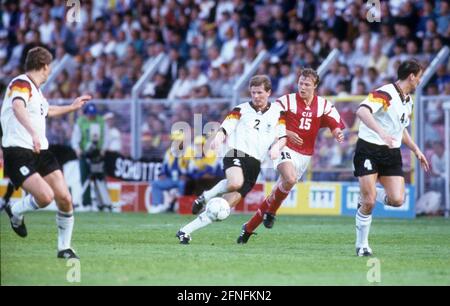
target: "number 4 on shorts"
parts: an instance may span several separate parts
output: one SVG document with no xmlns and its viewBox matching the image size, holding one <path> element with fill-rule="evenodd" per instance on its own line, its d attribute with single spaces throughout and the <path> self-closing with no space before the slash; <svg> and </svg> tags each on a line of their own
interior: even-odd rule
<svg viewBox="0 0 450 306">
<path fill-rule="evenodd" d="M 368 159 L 366 159 L 364 163 L 364 167 L 368 170 L 371 171 L 372 169 L 372 165 L 370 160 Z"/>
</svg>

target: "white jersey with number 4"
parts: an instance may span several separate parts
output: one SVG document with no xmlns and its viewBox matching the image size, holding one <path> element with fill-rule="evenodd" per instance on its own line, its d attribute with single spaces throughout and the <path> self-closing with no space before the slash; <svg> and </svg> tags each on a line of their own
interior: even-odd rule
<svg viewBox="0 0 450 306">
<path fill-rule="evenodd" d="M 46 117 L 48 113 L 49 104 L 43 95 L 41 91 L 26 74 L 22 74 L 12 80 L 8 85 L 1 109 L 1 126 L 3 131 L 2 144 L 3 147 L 19 147 L 33 150 L 34 147 L 31 135 L 18 120 L 13 111 L 13 100 L 19 100 L 25 105 L 32 127 L 39 137 L 41 147 L 42 151 L 48 149 L 48 141 L 46 137 Z"/>
<path fill-rule="evenodd" d="M 278 103 L 269 103 L 265 110 L 257 111 L 252 102 L 247 102 L 239 105 L 230 112 L 224 121 L 221 126 L 225 131 L 228 136 L 227 143 L 229 147 L 243 152 L 251 156 L 260 161 L 264 159 L 270 147 L 274 141 L 286 136 L 285 116 L 284 111 Z"/>
<path fill-rule="evenodd" d="M 412 99 L 409 95 L 404 96 L 396 84 L 391 83 L 383 86 L 370 93 L 366 99 L 360 104 L 360 107 L 365 107 L 369 109 L 378 124 L 390 135 L 395 138 L 394 148 L 398 148 L 401 146 L 404 129 L 410 124 L 410 117 L 412 113 L 413 105 Z M 371 143 L 379 145 L 387 145 L 376 132 L 371 129 L 361 122 L 359 128 L 359 138 Z"/>
</svg>

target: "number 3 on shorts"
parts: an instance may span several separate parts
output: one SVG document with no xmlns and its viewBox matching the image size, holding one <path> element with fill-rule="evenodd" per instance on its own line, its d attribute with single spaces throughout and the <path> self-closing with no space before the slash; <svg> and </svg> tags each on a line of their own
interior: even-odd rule
<svg viewBox="0 0 450 306">
<path fill-rule="evenodd" d="M 368 159 L 366 159 L 364 163 L 364 167 L 368 170 L 371 171 L 372 169 L 372 165 L 370 160 Z"/>
</svg>

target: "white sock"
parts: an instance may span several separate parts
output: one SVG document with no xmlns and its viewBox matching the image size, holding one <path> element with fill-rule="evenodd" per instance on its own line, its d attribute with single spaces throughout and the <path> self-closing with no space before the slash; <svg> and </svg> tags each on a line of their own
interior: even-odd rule
<svg viewBox="0 0 450 306">
<path fill-rule="evenodd" d="M 23 199 L 19 201 L 14 203 L 11 207 L 11 211 L 14 216 L 18 218 L 21 218 L 25 212 L 34 211 L 38 209 L 39 209 L 39 207 L 31 194 L 26 195 Z"/>
<path fill-rule="evenodd" d="M 58 229 L 58 251 L 69 249 L 71 246 L 72 230 L 73 232 L 74 220 L 73 211 L 69 212 L 65 212 L 59 211 L 58 212 L 56 216 L 56 221 Z"/>
<path fill-rule="evenodd" d="M 211 199 L 217 196 L 220 196 L 228 192 L 227 185 L 227 179 L 223 179 L 218 183 L 211 189 L 207 191 L 204 191 L 203 194 L 205 198 L 206 202 L 207 202 Z"/>
<path fill-rule="evenodd" d="M 208 225 L 212 223 L 213 221 L 207 216 L 206 211 L 202 212 L 198 217 L 182 228 L 179 230 L 189 235 L 193 232 Z"/>
<path fill-rule="evenodd" d="M 368 238 L 370 229 L 370 227 L 372 220 L 372 216 L 371 214 L 367 215 L 365 215 L 358 210 L 356 216 L 356 244 L 355 244 L 357 248 L 367 247 L 369 246 L 368 242 Z"/>
<path fill-rule="evenodd" d="M 387 200 L 386 193 L 384 188 L 381 188 L 377 187 L 376 190 L 376 201 L 382 203 L 384 205 L 390 205 L 387 202 Z"/>
</svg>

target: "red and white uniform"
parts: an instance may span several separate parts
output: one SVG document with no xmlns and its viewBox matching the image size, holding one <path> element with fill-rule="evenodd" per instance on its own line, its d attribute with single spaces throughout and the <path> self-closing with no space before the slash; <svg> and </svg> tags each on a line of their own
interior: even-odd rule
<svg viewBox="0 0 450 306">
<path fill-rule="evenodd" d="M 296 133 L 303 141 L 302 145 L 293 144 L 288 138 L 287 146 L 282 150 L 280 158 L 274 162 L 276 167 L 281 163 L 289 161 L 294 163 L 297 170 L 299 180 L 306 170 L 309 163 L 310 159 L 314 152 L 315 141 L 320 128 L 327 127 L 332 131 L 337 128 L 345 129 L 345 127 L 338 112 L 332 103 L 322 97 L 315 95 L 310 106 L 307 106 L 298 93 L 290 93 L 279 98 L 275 101 L 280 104 L 285 111 L 286 119 L 286 130 Z"/>
</svg>

